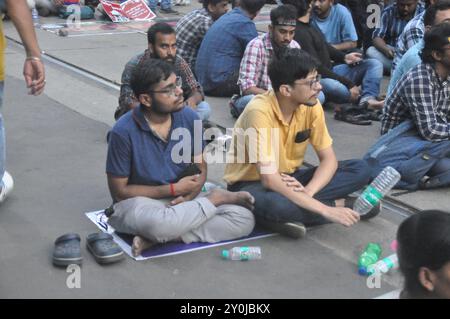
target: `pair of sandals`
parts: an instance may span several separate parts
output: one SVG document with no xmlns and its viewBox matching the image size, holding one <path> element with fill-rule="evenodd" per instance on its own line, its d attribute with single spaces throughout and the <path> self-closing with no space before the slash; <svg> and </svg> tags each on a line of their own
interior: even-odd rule
<svg viewBox="0 0 450 319">
<path fill-rule="evenodd" d="M 380 121 L 382 113 L 382 110 L 373 110 L 361 108 L 353 107 L 344 107 L 339 109 L 335 109 L 335 113 L 334 118 L 337 120 L 346 122 L 351 124 L 367 126 L 372 124 L 372 121 Z"/>
<path fill-rule="evenodd" d="M 115 243 L 112 236 L 106 233 L 94 233 L 87 236 L 86 241 L 87 250 L 91 252 L 95 259 L 100 264 L 107 264 L 116 262 L 122 260 L 124 257 L 124 253 L 120 246 Z M 83 258 L 82 259 L 80 244 L 81 240 L 79 235 L 75 233 L 69 233 L 56 238 L 55 245 L 52 258 L 54 266 L 67 266 L 73 264 L 81 265 Z"/>
</svg>

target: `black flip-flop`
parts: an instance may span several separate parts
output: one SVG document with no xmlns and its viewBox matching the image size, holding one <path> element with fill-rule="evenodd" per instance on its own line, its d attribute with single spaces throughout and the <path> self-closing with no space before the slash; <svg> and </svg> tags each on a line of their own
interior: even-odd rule
<svg viewBox="0 0 450 319">
<path fill-rule="evenodd" d="M 124 253 L 120 246 L 114 242 L 112 235 L 105 233 L 94 233 L 87 236 L 86 243 L 87 249 L 91 252 L 95 259 L 99 264 L 104 264 L 113 263 L 122 260 L 124 257 Z"/>
<path fill-rule="evenodd" d="M 81 265 L 82 259 L 80 245 L 80 236 L 75 233 L 69 233 L 56 238 L 55 245 L 52 258 L 54 266 L 67 266 L 73 264 Z"/>
<path fill-rule="evenodd" d="M 368 119 L 366 115 L 364 114 L 358 114 L 351 112 L 339 111 L 341 112 L 335 112 L 334 118 L 337 120 L 345 122 L 356 125 L 367 126 L 372 124 L 372 121 Z"/>
</svg>

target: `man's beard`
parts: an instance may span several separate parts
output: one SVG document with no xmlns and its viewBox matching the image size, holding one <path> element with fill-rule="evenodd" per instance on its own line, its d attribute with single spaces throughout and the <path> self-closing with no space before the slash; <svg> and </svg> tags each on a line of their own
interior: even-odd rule
<svg viewBox="0 0 450 319">
<path fill-rule="evenodd" d="M 175 57 L 165 58 L 164 59 L 160 57 L 157 53 L 154 52 L 150 54 L 150 57 L 155 59 L 159 59 L 171 64 L 174 64 L 175 62 Z"/>
<path fill-rule="evenodd" d="M 274 52 L 275 56 L 278 57 L 279 57 L 281 53 L 285 51 L 289 46 L 289 44 L 281 46 L 276 43 L 273 39 L 274 38 L 271 38 L 271 42 Z"/>
</svg>

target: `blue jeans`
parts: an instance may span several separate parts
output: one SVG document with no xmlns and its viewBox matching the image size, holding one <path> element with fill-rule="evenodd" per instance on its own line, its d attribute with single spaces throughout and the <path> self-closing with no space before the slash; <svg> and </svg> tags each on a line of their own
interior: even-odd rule
<svg viewBox="0 0 450 319">
<path fill-rule="evenodd" d="M 3 118 L 1 113 L 2 109 L 3 102 L 4 82 L 0 80 L 0 183 L 2 179 L 5 171 L 5 132 L 3 122 Z"/>
<path fill-rule="evenodd" d="M 171 8 L 171 0 L 161 0 L 161 9 L 167 9 Z M 148 0 L 148 5 L 153 12 L 157 7 L 158 1 L 159 0 Z"/>
<path fill-rule="evenodd" d="M 362 94 L 361 95 L 360 103 L 364 102 L 370 99 L 378 97 L 380 90 L 380 86 L 383 75 L 383 67 L 381 63 L 374 59 L 366 59 L 356 66 L 350 66 L 346 64 L 343 64 L 333 67 L 333 72 L 344 77 L 348 78 L 357 85 L 361 85 Z M 345 85 L 338 81 L 330 78 L 321 79 L 322 90 L 325 95 L 327 101 L 331 101 L 337 103 L 349 103 L 351 95 L 349 90 Z"/>
<path fill-rule="evenodd" d="M 254 182 L 239 182 L 228 187 L 229 191 L 247 191 L 252 194 L 255 199 L 255 206 L 254 213 L 257 220 L 260 219 L 271 222 L 286 222 L 293 221 L 300 222 L 308 226 L 324 224 L 331 222 L 318 214 L 311 212 L 297 205 L 279 193 L 268 190 L 263 187 L 260 181 Z M 335 207 L 335 200 L 343 198 L 367 185 L 370 178 L 370 171 L 367 162 L 362 160 L 349 160 L 339 162 L 338 168 L 332 180 L 319 192 L 313 197 L 326 205 Z M 312 178 L 316 168 L 299 169 L 291 175 L 304 185 L 307 185 Z"/>
<path fill-rule="evenodd" d="M 372 46 L 367 49 L 366 53 L 367 57 L 380 61 L 383 65 L 384 70 L 386 73 L 390 73 L 392 68 L 392 64 L 393 60 L 387 57 L 381 52 L 373 46 Z M 392 46 L 388 45 L 387 46 L 392 49 L 394 50 L 396 49 Z"/>
<path fill-rule="evenodd" d="M 211 111 L 211 109 L 209 105 L 206 101 L 201 101 L 197 106 L 196 111 L 202 121 L 207 120 L 209 119 Z"/>
</svg>

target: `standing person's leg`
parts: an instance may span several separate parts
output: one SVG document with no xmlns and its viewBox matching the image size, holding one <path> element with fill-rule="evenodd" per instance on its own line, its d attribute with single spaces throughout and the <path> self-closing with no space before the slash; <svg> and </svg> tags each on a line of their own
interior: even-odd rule
<svg viewBox="0 0 450 319">
<path fill-rule="evenodd" d="M 158 0 L 147 0 L 147 3 L 150 9 L 155 13 L 156 13 L 157 3 L 158 5 Z"/>
<path fill-rule="evenodd" d="M 4 82 L 0 80 L 0 203 L 3 202 L 8 195 L 13 189 L 14 184 L 11 176 L 5 169 L 6 154 L 5 135 L 5 131 L 3 122 L 2 111 L 2 107 L 4 86 Z"/>
</svg>

